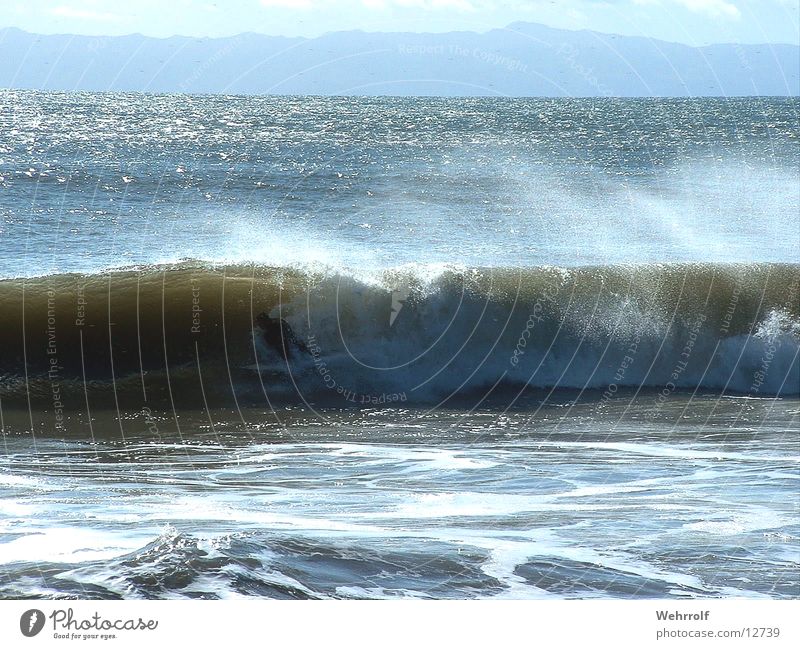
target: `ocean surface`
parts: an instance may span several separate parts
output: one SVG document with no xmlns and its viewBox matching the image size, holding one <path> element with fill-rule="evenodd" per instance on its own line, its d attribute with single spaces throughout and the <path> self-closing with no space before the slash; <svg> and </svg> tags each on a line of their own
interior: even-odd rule
<svg viewBox="0 0 800 649">
<path fill-rule="evenodd" d="M 800 597 L 800 101 L 796 99 L 475 99 L 260 97 L 2 91 L 0 100 L 0 598 L 591 598 Z"/>
</svg>

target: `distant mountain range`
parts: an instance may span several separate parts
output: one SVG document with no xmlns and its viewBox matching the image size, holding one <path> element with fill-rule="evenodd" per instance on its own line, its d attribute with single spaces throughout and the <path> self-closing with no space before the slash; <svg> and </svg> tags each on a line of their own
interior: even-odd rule
<svg viewBox="0 0 800 649">
<path fill-rule="evenodd" d="M 665 96 L 800 95 L 800 47 L 793 45 L 743 45 L 725 44 L 695 47 L 636 37 L 554 29 L 533 23 L 516 23 L 483 33 L 453 32 L 440 34 L 337 32 L 311 39 L 278 37 L 247 33 L 227 38 L 174 37 L 159 39 L 136 35 L 109 37 L 31 34 L 14 28 L 0 29 L 0 87 L 57 90 L 255 94 L 509 96 Z"/>
</svg>

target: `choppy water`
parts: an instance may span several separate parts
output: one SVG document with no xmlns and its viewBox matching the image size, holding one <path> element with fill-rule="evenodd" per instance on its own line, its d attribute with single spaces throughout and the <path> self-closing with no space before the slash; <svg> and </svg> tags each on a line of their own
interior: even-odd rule
<svg viewBox="0 0 800 649">
<path fill-rule="evenodd" d="M 0 597 L 796 597 L 800 595 L 800 523 L 798 519 L 800 287 L 798 101 L 793 99 L 669 100 L 455 100 L 266 98 L 61 94 L 1 91 L 0 104 Z M 310 351 L 283 360 L 264 341 L 258 314 L 284 318 Z"/>
<path fill-rule="evenodd" d="M 206 422 L 185 423 L 186 436 L 156 443 L 142 437 L 96 444 L 39 440 L 35 452 L 27 439 L 6 439 L 2 483 L 4 493 L 0 553 L 3 596 L 158 597 L 568 597 L 797 597 L 798 589 L 797 467 L 800 445 L 795 432 L 799 403 L 699 397 L 674 403 L 656 423 L 643 420 L 648 398 L 623 412 L 620 405 L 599 410 L 595 402 L 554 404 L 511 413 L 375 409 L 321 414 L 280 413 L 281 425 L 267 412 L 246 412 L 248 421 L 271 420 L 250 435 L 232 432 L 224 413 L 215 414 L 215 434 Z"/>
</svg>

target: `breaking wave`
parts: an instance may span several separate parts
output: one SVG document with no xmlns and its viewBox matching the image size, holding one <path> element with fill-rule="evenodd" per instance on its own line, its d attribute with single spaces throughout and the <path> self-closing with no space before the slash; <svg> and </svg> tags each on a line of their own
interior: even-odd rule
<svg viewBox="0 0 800 649">
<path fill-rule="evenodd" d="M 667 264 L 570 268 L 468 268 L 453 266 L 404 266 L 369 276 L 317 268 L 254 266 L 221 266 L 189 261 L 85 275 L 69 274 L 0 281 L 0 396 L 4 405 L 31 404 L 39 412 L 107 407 L 138 412 L 144 407 L 205 408 L 214 405 L 273 403 L 287 400 L 326 401 L 371 404 L 440 400 L 466 393 L 523 389 L 589 389 L 612 393 L 623 388 L 652 388 L 666 395 L 675 390 L 701 390 L 771 396 L 799 393 L 800 264 Z M 284 320 L 297 342 L 287 361 L 266 341 L 257 323 L 260 314 Z"/>
</svg>

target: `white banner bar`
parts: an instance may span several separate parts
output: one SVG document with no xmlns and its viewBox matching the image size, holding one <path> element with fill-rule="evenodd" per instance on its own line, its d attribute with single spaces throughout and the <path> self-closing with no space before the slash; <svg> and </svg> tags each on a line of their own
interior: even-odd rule
<svg viewBox="0 0 800 649">
<path fill-rule="evenodd" d="M 234 600 L 222 601 L 37 601 L 0 601 L 0 647 L 37 647 L 64 646 L 163 647 L 310 647 L 341 648 L 437 647 L 479 648 L 589 646 L 624 648 L 697 646 L 778 648 L 800 646 L 800 601 L 723 600 L 659 601 L 323 601 L 311 602 Z"/>
</svg>

